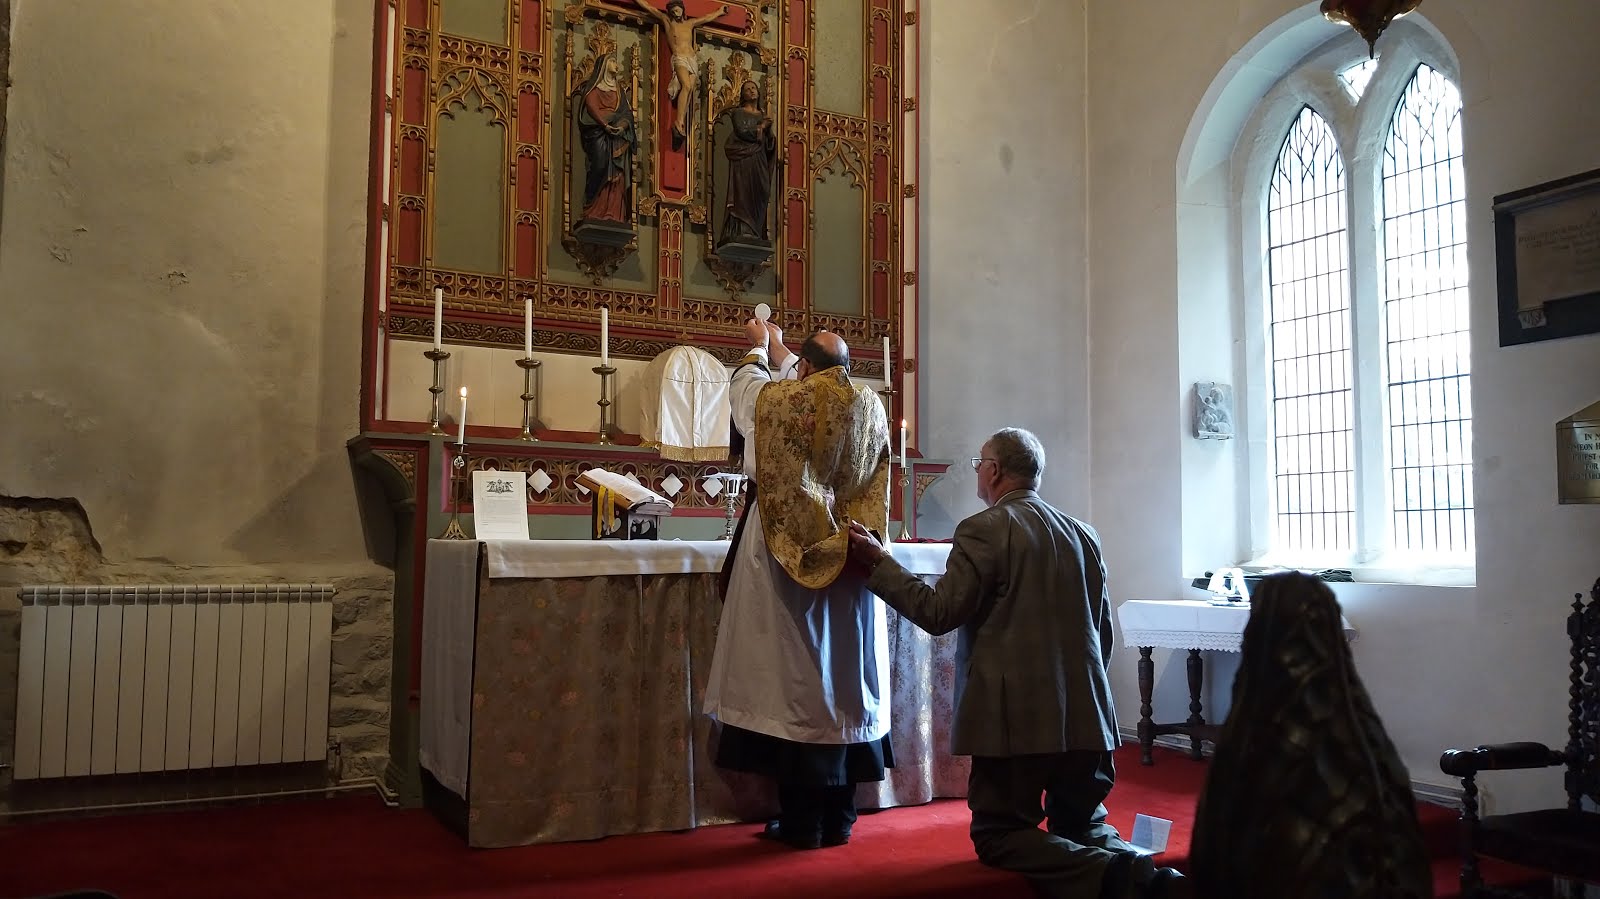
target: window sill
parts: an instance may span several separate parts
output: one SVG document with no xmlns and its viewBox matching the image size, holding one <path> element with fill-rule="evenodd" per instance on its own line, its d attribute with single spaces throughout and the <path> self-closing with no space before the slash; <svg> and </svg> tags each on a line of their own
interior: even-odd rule
<svg viewBox="0 0 1600 899">
<path fill-rule="evenodd" d="M 1358 564 L 1345 560 L 1326 559 L 1307 564 L 1292 565 L 1286 561 L 1265 557 L 1241 563 L 1239 567 L 1253 580 L 1257 577 L 1292 570 L 1310 574 L 1329 569 L 1349 571 L 1354 583 L 1368 584 L 1439 587 L 1474 587 L 1476 583 L 1476 568 L 1471 563 L 1440 559 L 1428 560 L 1398 556 L 1388 556 Z M 1344 582 L 1330 581 L 1335 584 Z"/>
</svg>

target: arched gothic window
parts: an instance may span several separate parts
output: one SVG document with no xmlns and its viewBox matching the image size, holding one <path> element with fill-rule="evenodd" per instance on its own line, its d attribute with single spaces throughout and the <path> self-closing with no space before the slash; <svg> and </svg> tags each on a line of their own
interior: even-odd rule
<svg viewBox="0 0 1600 899">
<path fill-rule="evenodd" d="M 1252 538 L 1274 562 L 1295 565 L 1359 564 L 1381 558 L 1417 565 L 1470 566 L 1474 548 L 1468 288 L 1460 93 L 1447 76 L 1414 53 L 1290 76 L 1262 106 L 1281 110 L 1255 118 L 1278 152 L 1270 165 L 1248 166 L 1246 175 L 1260 180 L 1245 195 L 1262 203 L 1260 225 L 1247 228 L 1246 253 L 1260 253 L 1262 278 L 1255 410 L 1265 416 L 1267 441 L 1249 469 L 1264 482 L 1265 514 L 1253 517 L 1271 532 Z M 1306 65 L 1327 64 L 1324 54 Z"/>
</svg>

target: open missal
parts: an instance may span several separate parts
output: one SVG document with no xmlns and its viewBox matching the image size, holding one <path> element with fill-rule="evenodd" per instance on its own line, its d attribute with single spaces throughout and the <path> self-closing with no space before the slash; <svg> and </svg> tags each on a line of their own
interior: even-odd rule
<svg viewBox="0 0 1600 899">
<path fill-rule="evenodd" d="M 671 500 L 656 493 L 630 477 L 598 468 L 590 468 L 578 476 L 578 483 L 591 491 L 592 539 L 658 539 L 660 519 L 672 513 L 674 505 Z"/>
</svg>

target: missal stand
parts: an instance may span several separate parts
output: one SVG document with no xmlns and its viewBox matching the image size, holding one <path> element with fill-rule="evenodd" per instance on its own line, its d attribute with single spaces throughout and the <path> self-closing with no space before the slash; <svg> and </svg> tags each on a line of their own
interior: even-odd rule
<svg viewBox="0 0 1600 899">
<path fill-rule="evenodd" d="M 591 539 L 658 540 L 661 520 L 671 514 L 674 507 L 672 501 L 650 490 L 631 477 L 592 467 L 579 475 L 578 482 L 591 492 Z"/>
</svg>

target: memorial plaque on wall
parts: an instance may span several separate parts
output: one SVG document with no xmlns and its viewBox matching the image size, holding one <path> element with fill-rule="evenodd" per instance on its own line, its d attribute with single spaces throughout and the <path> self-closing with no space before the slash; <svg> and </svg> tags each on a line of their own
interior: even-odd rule
<svg viewBox="0 0 1600 899">
<path fill-rule="evenodd" d="M 1600 169 L 1495 197 L 1494 211 L 1501 347 L 1558 338 L 1600 332 Z"/>
<path fill-rule="evenodd" d="M 1557 461 L 1559 502 L 1563 504 L 1576 503 L 1600 504 L 1600 401 L 1557 424 Z"/>
</svg>

